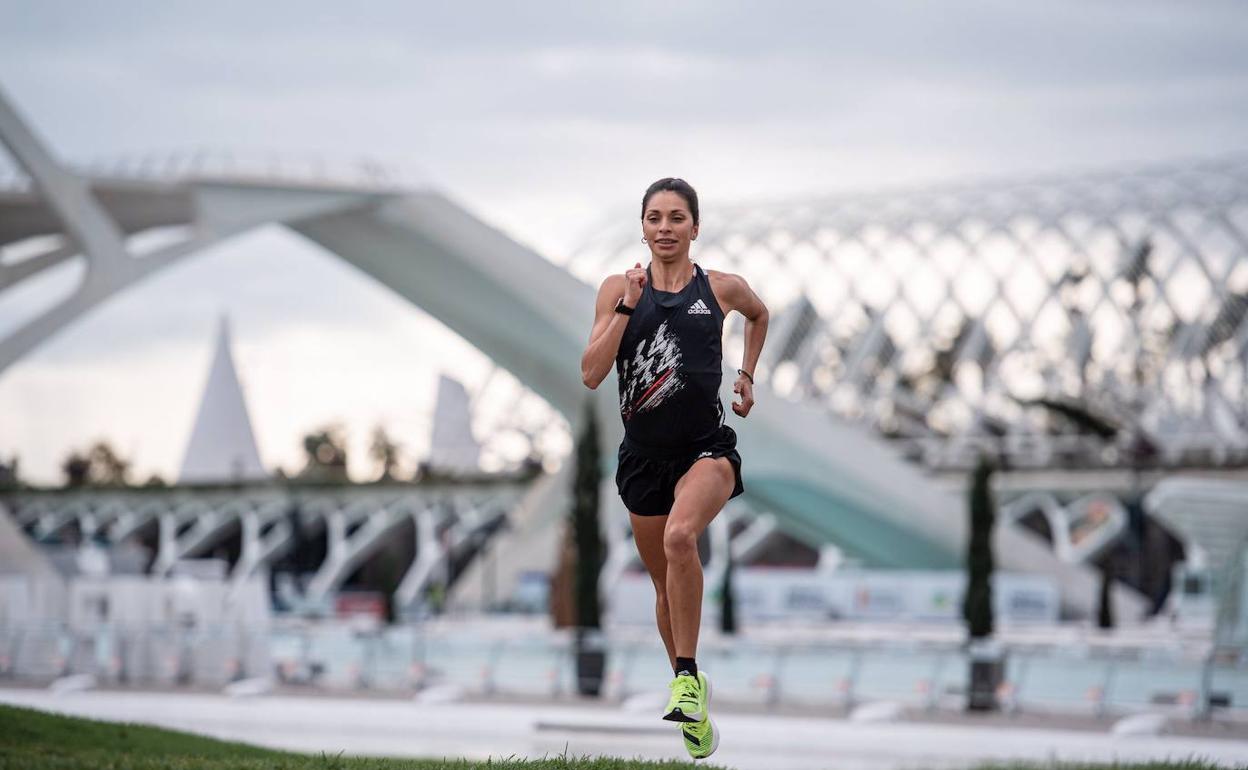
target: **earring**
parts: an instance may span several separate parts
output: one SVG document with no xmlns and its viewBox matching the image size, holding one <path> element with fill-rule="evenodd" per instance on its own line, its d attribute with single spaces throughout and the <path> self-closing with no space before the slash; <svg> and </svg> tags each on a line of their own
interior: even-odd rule
<svg viewBox="0 0 1248 770">
<path fill-rule="evenodd" d="M 647 238 L 644 237 L 641 239 L 643 243 L 648 243 L 648 242 Z"/>
</svg>

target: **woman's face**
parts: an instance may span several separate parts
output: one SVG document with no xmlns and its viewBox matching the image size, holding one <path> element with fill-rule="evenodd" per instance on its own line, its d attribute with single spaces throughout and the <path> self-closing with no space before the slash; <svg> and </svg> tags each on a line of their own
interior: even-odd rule
<svg viewBox="0 0 1248 770">
<path fill-rule="evenodd" d="M 668 262 L 688 253 L 691 241 L 697 236 L 698 227 L 694 222 L 687 203 L 683 196 L 673 191 L 659 191 L 651 196 L 647 203 L 642 223 L 644 236 L 648 243 L 654 258 Z"/>
</svg>

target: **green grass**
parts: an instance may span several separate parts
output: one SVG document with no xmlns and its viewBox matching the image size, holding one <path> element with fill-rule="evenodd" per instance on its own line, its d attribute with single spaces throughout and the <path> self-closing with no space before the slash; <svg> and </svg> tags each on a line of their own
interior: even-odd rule
<svg viewBox="0 0 1248 770">
<path fill-rule="evenodd" d="M 692 762 L 655 762 L 607 758 L 556 757 L 529 761 L 492 761 L 488 762 L 359 758 L 331 755 L 305 755 L 271 750 L 148 726 L 94 721 L 0 705 L 0 770 L 248 770 L 477 770 L 634 770 L 688 770 Z M 699 770 L 724 770 L 718 766 L 698 764 Z"/>
<path fill-rule="evenodd" d="M 376 759 L 326 755 L 312 756 L 271 750 L 142 725 L 101 722 L 56 715 L 29 709 L 0 705 L 0 770 L 314 770 L 520 770 L 687 770 L 695 765 L 691 762 L 656 762 L 610 758 L 555 757 L 538 760 L 468 761 Z M 1123 764 L 1032 763 L 981 764 L 967 770 L 1215 770 L 1218 766 L 1202 761 Z M 724 770 L 718 766 L 697 764 L 698 770 Z M 837 758 L 829 757 L 828 770 L 837 769 Z"/>
</svg>

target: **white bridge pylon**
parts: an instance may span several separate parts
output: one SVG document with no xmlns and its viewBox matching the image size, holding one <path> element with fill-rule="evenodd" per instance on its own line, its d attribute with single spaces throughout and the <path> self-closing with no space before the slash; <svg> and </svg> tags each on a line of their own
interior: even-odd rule
<svg viewBox="0 0 1248 770">
<path fill-rule="evenodd" d="M 435 192 L 285 184 L 245 178 L 182 179 L 175 182 L 91 179 L 72 174 L 56 163 L 0 92 L 0 137 L 30 178 L 35 189 L 0 194 L 0 245 L 47 234 L 63 234 L 66 245 L 16 264 L 0 266 L 0 292 L 78 253 L 86 259 L 86 277 L 72 295 L 0 342 L 0 372 L 89 309 L 163 267 L 218 240 L 267 223 L 281 223 L 358 267 L 441 321 L 557 408 L 577 429 L 583 402 L 592 396 L 601 421 L 604 456 L 611 458 L 621 432 L 612 382 L 590 394 L 580 381 L 579 360 L 593 314 L 594 289 Z M 775 398 L 762 383 L 755 389 L 759 406 L 746 421 L 730 417 L 741 439 L 747 495 L 776 515 L 784 530 L 812 542 L 835 542 L 845 553 L 871 565 L 919 568 L 955 568 L 961 564 L 967 536 L 965 502 L 942 491 L 865 430 L 839 422 L 820 409 Z M 1100 579 L 1084 568 L 1064 563 L 1033 535 L 1000 525 L 995 531 L 997 559 L 1004 569 L 1048 574 L 1057 581 L 1066 610 L 1086 617 L 1096 606 Z M 190 226 L 189 239 L 139 259 L 126 252 L 123 234 L 172 225 Z M 1116 585 L 1118 608 L 1123 617 L 1138 616 L 1146 605 L 1134 591 Z M 729 401 L 736 368 L 726 365 L 722 397 Z M 608 480 L 604 497 L 618 516 L 619 503 Z"/>
<path fill-rule="evenodd" d="M 393 486 L 388 488 L 298 489 L 281 490 L 263 486 L 223 490 L 101 490 L 17 493 L 0 505 L 0 515 L 11 515 L 16 525 L 37 540 L 63 540 L 75 526 L 80 543 L 120 546 L 146 530 L 155 530 L 156 544 L 151 574 L 167 577 L 181 560 L 205 557 L 237 535 L 240 551 L 229 577 L 235 588 L 276 565 L 297 544 L 297 526 L 305 539 L 324 534 L 325 556 L 297 595 L 290 597 L 308 608 L 323 609 L 348 578 L 399 533 L 406 522 L 412 521 L 414 557 L 394 595 L 397 607 L 406 610 L 420 605 L 429 586 L 448 577 L 451 559 L 464 552 L 474 538 L 485 536 L 518 504 L 524 485 L 503 483 L 486 486 Z"/>
</svg>

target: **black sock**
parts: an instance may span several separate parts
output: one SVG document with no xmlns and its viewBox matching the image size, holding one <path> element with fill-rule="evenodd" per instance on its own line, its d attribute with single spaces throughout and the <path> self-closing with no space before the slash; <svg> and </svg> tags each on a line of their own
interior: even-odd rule
<svg viewBox="0 0 1248 770">
<path fill-rule="evenodd" d="M 696 678 L 698 673 L 697 665 L 694 658 L 688 658 L 676 657 L 675 673 L 678 675 L 687 674 Z"/>
</svg>

